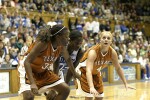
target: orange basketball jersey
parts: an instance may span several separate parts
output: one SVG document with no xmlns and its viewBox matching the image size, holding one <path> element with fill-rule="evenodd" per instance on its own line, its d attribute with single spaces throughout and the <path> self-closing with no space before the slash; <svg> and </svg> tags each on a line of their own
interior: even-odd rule
<svg viewBox="0 0 150 100">
<path fill-rule="evenodd" d="M 89 51 L 91 50 L 95 50 L 97 55 L 97 56 L 94 62 L 92 75 L 94 87 L 99 93 L 100 95 L 103 94 L 103 84 L 102 77 L 100 72 L 102 68 L 104 68 L 106 64 L 108 64 L 112 57 L 111 58 L 112 52 L 112 47 L 109 47 L 108 53 L 107 51 L 105 54 L 102 54 L 101 51 L 101 46 L 98 44 L 92 47 L 88 50 L 86 52 L 83 56 L 81 60 L 80 61 L 79 67 L 81 72 L 80 86 L 78 89 L 80 89 L 81 88 L 84 92 L 89 93 L 90 93 L 90 88 L 88 84 L 86 73 L 86 60 L 88 56 Z"/>
<path fill-rule="evenodd" d="M 59 76 L 55 75 L 57 74 L 53 74 L 55 73 L 49 70 L 53 69 L 50 67 L 53 67 L 53 64 L 59 56 L 61 52 L 62 48 L 61 46 L 57 47 L 58 48 L 54 50 L 51 43 L 50 42 L 47 48 L 47 49 L 42 52 L 41 53 L 40 55 L 35 58 L 35 59 L 31 64 L 32 71 L 34 79 L 35 79 L 36 83 L 39 88 L 46 85 L 50 85 L 50 84 L 55 82 L 59 80 L 60 79 Z M 34 42 L 29 48 L 27 52 L 27 54 L 30 53 L 30 52 L 34 46 L 35 44 Z M 29 83 L 28 79 L 26 82 Z"/>
<path fill-rule="evenodd" d="M 35 59 L 32 63 L 31 65 L 32 69 L 32 71 L 36 73 L 40 73 L 46 70 L 46 69 L 50 70 L 51 65 L 55 62 L 58 57 L 59 56 L 62 49 L 62 47 L 61 46 L 57 47 L 58 48 L 54 50 L 51 44 L 49 42 L 49 44 L 46 50 L 43 51 L 45 52 L 41 52 L 41 54 L 35 58 Z M 29 48 L 27 52 L 27 53 L 31 53 L 30 52 L 34 46 L 35 44 L 34 42 Z"/>
<path fill-rule="evenodd" d="M 95 50 L 97 55 L 97 56 L 94 62 L 93 69 L 93 74 L 98 74 L 96 73 L 100 71 L 100 69 L 102 69 L 111 61 L 112 47 L 109 47 L 108 53 L 107 51 L 105 54 L 102 54 L 101 50 L 101 46 L 98 44 L 92 47 L 88 50 L 87 50 L 80 61 L 80 63 L 85 62 L 88 56 L 89 51 L 91 50 Z"/>
</svg>

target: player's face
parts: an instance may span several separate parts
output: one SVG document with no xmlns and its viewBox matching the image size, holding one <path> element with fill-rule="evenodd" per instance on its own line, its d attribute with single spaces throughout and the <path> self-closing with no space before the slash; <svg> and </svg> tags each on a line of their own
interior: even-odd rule
<svg viewBox="0 0 150 100">
<path fill-rule="evenodd" d="M 67 46 L 69 41 L 69 32 L 68 29 L 65 33 L 60 36 L 60 40 L 58 41 L 61 41 L 61 45 L 63 46 Z"/>
<path fill-rule="evenodd" d="M 82 37 L 78 37 L 78 38 L 73 39 L 75 40 L 70 40 L 73 44 L 75 47 L 76 48 L 80 48 L 82 44 L 83 40 L 83 38 Z"/>
<path fill-rule="evenodd" d="M 105 46 L 110 46 L 112 42 L 112 37 L 111 33 L 103 33 L 101 37 L 101 42 L 100 43 Z"/>
</svg>

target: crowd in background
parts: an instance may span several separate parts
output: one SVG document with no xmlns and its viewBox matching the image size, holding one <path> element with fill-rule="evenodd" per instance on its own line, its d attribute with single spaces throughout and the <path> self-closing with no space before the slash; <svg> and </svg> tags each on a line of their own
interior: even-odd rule
<svg viewBox="0 0 150 100">
<path fill-rule="evenodd" d="M 29 45 L 34 42 L 37 35 L 40 29 L 46 25 L 52 26 L 58 24 L 63 24 L 65 16 L 63 18 L 59 18 L 59 14 L 68 14 L 69 16 L 68 23 L 68 27 L 70 31 L 75 30 L 79 30 L 83 35 L 84 40 L 83 43 L 83 49 L 87 50 L 90 47 L 100 42 L 99 35 L 103 31 L 111 31 L 114 37 L 113 41 L 112 46 L 117 52 L 119 56 L 118 57 L 120 63 L 130 62 L 133 63 L 137 63 L 137 62 L 141 64 L 141 70 L 143 74 L 142 78 L 146 79 L 150 78 L 150 71 L 149 73 L 150 65 L 149 61 L 150 57 L 150 42 L 148 37 L 146 37 L 144 28 L 145 26 L 140 24 L 140 22 L 149 23 L 148 20 L 144 20 L 142 16 L 150 16 L 150 2 L 146 3 L 136 3 L 132 2 L 128 3 L 121 3 L 113 2 L 113 0 L 109 0 L 109 2 L 100 2 L 95 0 L 96 3 L 91 2 L 91 0 L 0 0 L 0 8 L 5 9 L 6 13 L 4 14 L 0 13 L 0 66 L 3 67 L 11 66 L 13 67 L 17 67 L 22 55 L 24 55 L 27 50 Z M 45 22 L 42 17 L 35 16 L 31 19 L 29 18 L 30 14 L 28 13 L 31 11 L 39 11 L 39 13 L 43 12 L 54 13 L 56 16 L 49 21 Z M 8 7 L 15 7 L 18 9 L 13 13 L 9 12 Z M 27 16 L 24 16 L 18 13 L 23 10 L 27 12 Z M 111 27 L 112 22 L 114 22 L 114 27 Z M 135 24 L 131 25 L 130 22 L 135 22 Z"/>
</svg>

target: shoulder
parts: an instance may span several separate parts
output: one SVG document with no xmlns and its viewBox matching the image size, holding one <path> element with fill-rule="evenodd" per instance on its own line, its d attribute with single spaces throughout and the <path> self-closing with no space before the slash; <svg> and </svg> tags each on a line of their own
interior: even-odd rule
<svg viewBox="0 0 150 100">
<path fill-rule="evenodd" d="M 92 49 L 93 50 L 89 50 L 88 55 L 88 56 L 92 57 L 96 57 L 97 55 L 96 51 Z"/>
<path fill-rule="evenodd" d="M 33 49 L 36 50 L 42 51 L 46 49 L 48 47 L 48 43 L 39 41 L 40 42 L 36 42 L 34 45 Z"/>
<path fill-rule="evenodd" d="M 116 51 L 115 50 L 115 49 L 110 46 L 111 53 L 112 57 L 113 58 L 118 56 Z"/>
</svg>

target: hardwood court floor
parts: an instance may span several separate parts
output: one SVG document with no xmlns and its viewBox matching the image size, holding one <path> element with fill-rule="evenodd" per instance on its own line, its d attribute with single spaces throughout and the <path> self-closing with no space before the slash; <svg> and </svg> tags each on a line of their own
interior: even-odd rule
<svg viewBox="0 0 150 100">
<path fill-rule="evenodd" d="M 129 85 L 136 88 L 136 90 L 127 90 L 127 92 L 122 84 L 120 85 L 111 85 L 111 86 L 109 85 L 104 87 L 104 90 L 105 96 L 103 100 L 150 100 L 150 81 L 145 81 L 141 82 L 131 83 Z M 76 90 L 72 89 L 70 95 L 67 100 L 84 100 L 84 98 L 79 96 L 77 96 L 75 95 L 75 91 Z M 21 100 L 21 99 L 18 95 L 17 97 L 1 98 L 0 99 L 1 100 Z M 36 100 L 45 100 L 45 97 L 43 96 L 39 96 L 34 99 Z"/>
</svg>

